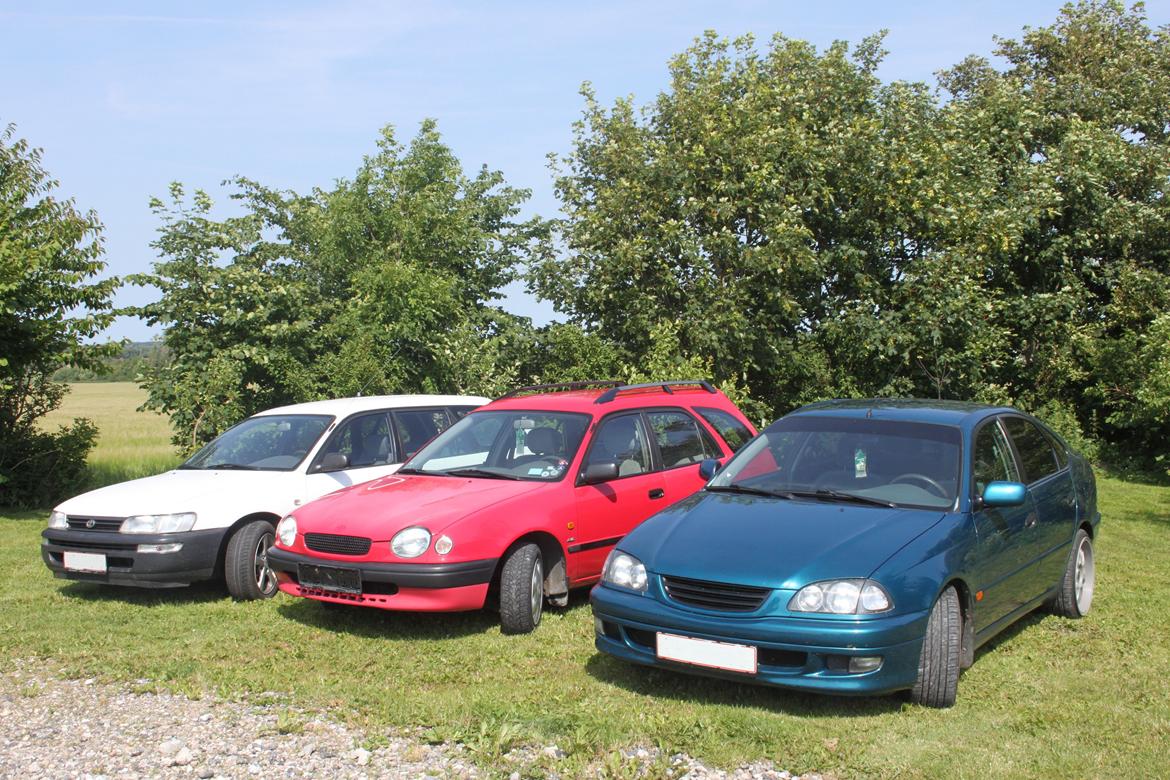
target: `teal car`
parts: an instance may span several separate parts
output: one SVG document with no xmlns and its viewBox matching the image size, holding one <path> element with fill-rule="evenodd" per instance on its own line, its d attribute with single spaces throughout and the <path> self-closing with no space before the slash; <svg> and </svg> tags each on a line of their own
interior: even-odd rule
<svg viewBox="0 0 1170 780">
<path fill-rule="evenodd" d="M 655 515 L 628 534 L 611 553 L 591 597 L 598 650 L 624 660 L 682 671 L 816 692 L 873 695 L 908 690 L 911 701 L 940 708 L 954 704 L 960 671 L 973 663 L 976 648 L 1042 604 L 1064 617 L 1078 618 L 1089 612 L 1095 584 L 1094 542 L 1100 521 L 1095 479 L 1089 463 L 1041 421 L 1011 408 L 942 401 L 852 400 L 812 404 L 781 418 L 744 446 L 721 470 L 715 460 L 700 466 L 710 479 L 703 490 Z"/>
</svg>

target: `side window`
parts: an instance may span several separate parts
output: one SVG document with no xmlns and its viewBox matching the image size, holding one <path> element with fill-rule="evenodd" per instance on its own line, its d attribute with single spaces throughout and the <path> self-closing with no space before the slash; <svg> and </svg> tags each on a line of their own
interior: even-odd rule
<svg viewBox="0 0 1170 780">
<path fill-rule="evenodd" d="M 650 452 L 639 414 L 634 413 L 608 418 L 599 426 L 594 436 L 585 467 L 601 463 L 616 463 L 620 477 L 629 476 L 651 471 Z"/>
<path fill-rule="evenodd" d="M 424 410 L 401 410 L 392 412 L 399 440 L 405 460 L 419 450 L 424 444 L 450 425 L 445 409 L 426 409 Z"/>
<path fill-rule="evenodd" d="M 1004 417 L 1004 423 L 1020 457 L 1024 477 L 1028 483 L 1033 483 L 1056 472 L 1058 468 L 1055 452 L 1048 438 L 1033 424 L 1024 418 L 1016 417 Z"/>
<path fill-rule="evenodd" d="M 657 444 L 664 468 L 669 469 L 696 463 L 708 457 L 718 457 L 720 453 L 714 450 L 705 442 L 698 425 L 695 420 L 685 413 L 676 411 L 652 411 L 645 414 Z"/>
<path fill-rule="evenodd" d="M 461 419 L 469 413 L 479 407 L 471 406 L 454 406 L 447 409 L 451 413 L 453 421 L 457 421 Z"/>
<path fill-rule="evenodd" d="M 973 479 L 976 495 L 981 495 L 987 484 L 993 481 L 1019 481 L 1019 477 L 1009 445 L 999 426 L 993 421 L 980 429 L 975 439 L 973 457 Z"/>
<path fill-rule="evenodd" d="M 318 456 L 318 463 L 325 455 L 336 453 L 346 456 L 349 468 L 358 468 L 386 464 L 394 462 L 393 442 L 386 412 L 377 412 L 370 414 L 362 414 L 345 421 L 338 427 Z"/>
<path fill-rule="evenodd" d="M 695 411 L 718 432 L 733 453 L 741 447 L 752 438 L 751 432 L 743 423 L 730 413 L 718 409 L 702 407 L 696 407 Z"/>
</svg>

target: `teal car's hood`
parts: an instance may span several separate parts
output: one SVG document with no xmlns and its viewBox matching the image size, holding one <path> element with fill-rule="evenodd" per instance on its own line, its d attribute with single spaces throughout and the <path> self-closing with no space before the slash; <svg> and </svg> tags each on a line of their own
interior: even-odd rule
<svg viewBox="0 0 1170 780">
<path fill-rule="evenodd" d="M 852 504 L 779 499 L 701 492 L 656 515 L 637 528 L 617 546 L 639 558 L 651 572 L 694 579 L 775 588 L 798 588 L 816 580 L 868 576 L 893 554 L 948 515 L 936 510 L 871 507 Z"/>
</svg>

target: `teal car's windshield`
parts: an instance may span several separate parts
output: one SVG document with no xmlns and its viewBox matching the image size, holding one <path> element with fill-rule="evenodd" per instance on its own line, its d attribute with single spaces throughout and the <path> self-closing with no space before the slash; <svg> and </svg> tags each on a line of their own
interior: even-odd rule
<svg viewBox="0 0 1170 780">
<path fill-rule="evenodd" d="M 484 411 L 469 414 L 430 442 L 403 466 L 399 474 L 417 473 L 488 478 L 545 481 L 557 481 L 565 475 L 580 445 L 591 418 L 583 414 L 527 411 Z"/>
<path fill-rule="evenodd" d="M 961 435 L 957 428 L 933 424 L 801 414 L 781 419 L 744 447 L 708 484 L 708 490 L 773 495 L 782 498 L 804 498 L 892 506 L 907 506 L 948 509 L 956 504 L 960 472 Z"/>
<path fill-rule="evenodd" d="M 225 432 L 197 452 L 178 468 L 180 469 L 289 470 L 296 468 L 313 447 L 334 418 L 327 415 L 268 415 L 249 418 Z"/>
</svg>

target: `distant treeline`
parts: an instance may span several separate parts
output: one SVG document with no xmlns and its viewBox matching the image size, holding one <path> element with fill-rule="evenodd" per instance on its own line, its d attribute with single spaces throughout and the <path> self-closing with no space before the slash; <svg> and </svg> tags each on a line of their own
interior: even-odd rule
<svg viewBox="0 0 1170 780">
<path fill-rule="evenodd" d="M 149 368 L 154 368 L 166 363 L 168 354 L 165 346 L 160 342 L 130 342 L 125 344 L 118 354 L 100 359 L 101 366 L 100 370 L 70 366 L 60 368 L 51 376 L 54 381 L 71 383 L 92 382 L 117 382 L 134 381 Z"/>
</svg>

